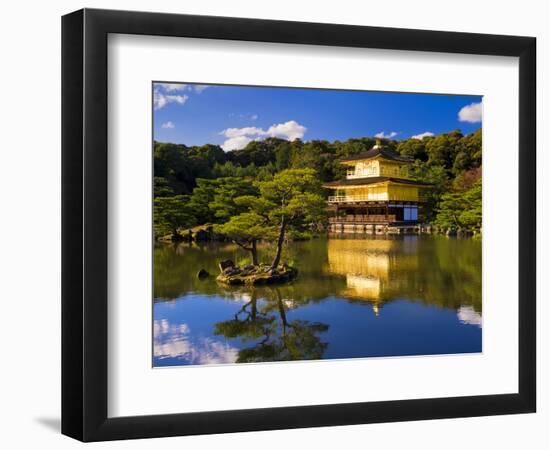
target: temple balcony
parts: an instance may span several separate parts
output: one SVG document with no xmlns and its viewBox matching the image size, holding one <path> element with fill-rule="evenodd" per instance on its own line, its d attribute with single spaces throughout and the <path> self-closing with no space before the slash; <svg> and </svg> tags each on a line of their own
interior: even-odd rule
<svg viewBox="0 0 550 450">
<path fill-rule="evenodd" d="M 415 196 L 411 197 L 407 196 L 403 196 L 402 198 L 388 198 L 390 197 L 387 192 L 383 192 L 379 193 L 372 193 L 356 195 L 337 195 L 328 197 L 328 204 L 351 203 L 356 203 L 374 201 L 409 201 L 418 202 L 422 203 L 427 201 L 426 195 L 424 192 L 420 192 Z"/>
<path fill-rule="evenodd" d="M 347 170 L 346 175 L 346 179 L 353 179 L 374 177 L 381 176 L 407 178 L 409 174 L 407 169 L 402 167 L 388 167 L 382 166 L 380 167 L 370 167 L 362 169 L 355 168 Z"/>
<path fill-rule="evenodd" d="M 394 214 L 383 215 L 367 214 L 359 214 L 355 215 L 348 215 L 337 217 L 329 217 L 329 224 L 344 223 L 391 223 L 397 221 L 397 216 Z"/>
<path fill-rule="evenodd" d="M 347 170 L 346 174 L 346 178 L 349 179 L 353 179 L 371 177 L 378 176 L 379 174 L 378 169 L 376 168 L 370 168 L 372 169 L 359 170 L 355 169 Z"/>
<path fill-rule="evenodd" d="M 350 203 L 372 201 L 383 201 L 388 200 L 388 192 L 383 192 L 381 193 L 372 193 L 357 195 L 344 195 L 328 196 L 328 203 Z"/>
</svg>

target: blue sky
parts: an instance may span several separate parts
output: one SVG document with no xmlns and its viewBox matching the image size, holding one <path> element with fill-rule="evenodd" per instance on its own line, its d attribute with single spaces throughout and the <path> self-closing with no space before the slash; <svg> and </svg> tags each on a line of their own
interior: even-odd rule
<svg viewBox="0 0 550 450">
<path fill-rule="evenodd" d="M 166 83 L 154 83 L 154 139 L 163 142 L 183 143 L 187 145 L 218 144 L 227 151 L 244 147 L 249 141 L 274 136 L 292 140 L 298 138 L 305 141 L 320 139 L 332 141 L 367 136 L 390 137 L 397 140 L 449 131 L 459 128 L 465 135 L 481 127 L 481 96 L 419 94 L 287 88 L 253 87 Z"/>
</svg>

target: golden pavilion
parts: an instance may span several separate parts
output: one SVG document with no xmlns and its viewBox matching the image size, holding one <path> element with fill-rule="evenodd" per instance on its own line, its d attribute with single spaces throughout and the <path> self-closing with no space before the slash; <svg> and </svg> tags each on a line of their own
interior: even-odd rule
<svg viewBox="0 0 550 450">
<path fill-rule="evenodd" d="M 332 213 L 329 219 L 330 231 L 361 233 L 412 230 L 418 223 L 418 209 L 423 200 L 423 190 L 430 184 L 409 179 L 409 168 L 415 159 L 402 156 L 378 143 L 370 150 L 339 161 L 348 167 L 346 180 L 325 183 L 324 187 L 335 190 L 334 195 L 328 197 L 329 209 Z"/>
</svg>

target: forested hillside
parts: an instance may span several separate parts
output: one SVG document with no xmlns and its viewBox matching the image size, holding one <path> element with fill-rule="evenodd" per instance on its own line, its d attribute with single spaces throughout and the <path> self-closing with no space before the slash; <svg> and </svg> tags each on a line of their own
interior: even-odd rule
<svg viewBox="0 0 550 450">
<path fill-rule="evenodd" d="M 246 195 L 254 195 L 257 182 L 271 181 L 275 174 L 287 169 L 314 169 L 320 181 L 331 181 L 345 178 L 345 167 L 340 164 L 339 160 L 371 149 L 376 144 L 377 138 L 364 137 L 332 142 L 320 140 L 304 142 L 300 140 L 288 141 L 276 138 L 269 138 L 250 142 L 244 149 L 224 152 L 219 145 L 188 146 L 177 144 L 154 142 L 155 231 L 158 235 L 167 233 L 178 227 L 187 227 L 207 223 L 222 223 L 239 210 L 232 202 L 233 198 Z M 438 225 L 442 229 L 461 229 L 478 230 L 481 225 L 481 191 L 482 135 L 480 129 L 464 137 L 459 130 L 419 139 L 392 140 L 382 139 L 382 144 L 404 156 L 414 157 L 415 161 L 410 174 L 412 178 L 432 183 L 433 187 L 427 193 L 428 202 L 422 220 Z"/>
</svg>

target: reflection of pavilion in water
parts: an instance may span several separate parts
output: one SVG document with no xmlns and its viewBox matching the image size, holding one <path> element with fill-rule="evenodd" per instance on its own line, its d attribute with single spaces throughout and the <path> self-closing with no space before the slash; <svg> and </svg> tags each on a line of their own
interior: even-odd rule
<svg viewBox="0 0 550 450">
<path fill-rule="evenodd" d="M 378 315 L 384 302 L 397 297 L 402 291 L 403 284 L 407 282 L 407 274 L 418 270 L 419 264 L 417 253 L 417 236 L 405 236 L 403 240 L 389 239 L 328 239 L 328 272 L 346 276 L 346 288 L 341 293 L 345 298 L 362 300 L 370 302 L 376 315 Z"/>
</svg>

